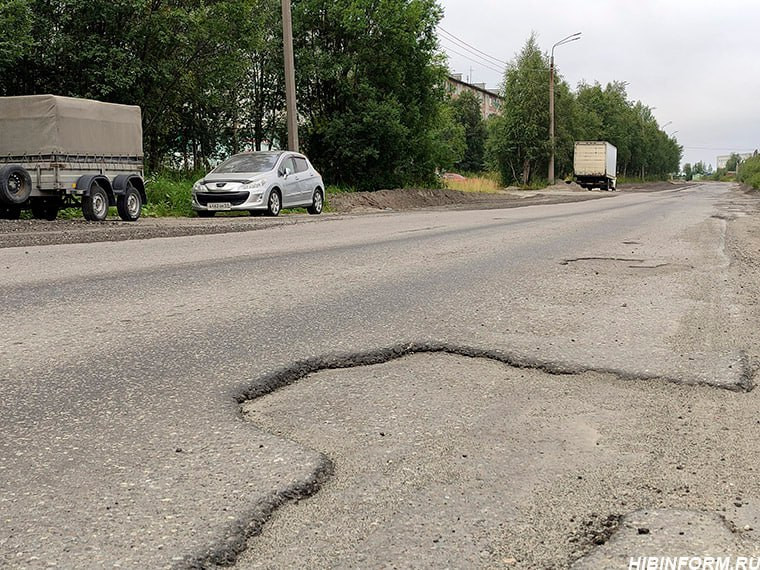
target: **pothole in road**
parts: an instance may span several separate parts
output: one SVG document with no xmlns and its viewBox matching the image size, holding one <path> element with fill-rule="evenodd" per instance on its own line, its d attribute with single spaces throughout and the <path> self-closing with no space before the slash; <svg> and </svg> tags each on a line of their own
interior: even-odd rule
<svg viewBox="0 0 760 570">
<path fill-rule="evenodd" d="M 754 395 L 651 381 L 622 382 L 612 375 L 586 372 L 556 377 L 558 371 L 521 368 L 490 360 L 436 352 L 400 354 L 403 358 L 373 362 L 379 355 L 363 355 L 367 365 L 346 369 L 338 359 L 316 371 L 303 364 L 286 375 L 270 375 L 268 386 L 252 388 L 255 399 L 243 402 L 243 417 L 264 429 L 323 453 L 335 463 L 335 473 L 315 496 L 278 510 L 238 560 L 238 567 L 354 567 L 367 565 L 431 567 L 448 566 L 567 567 L 595 547 L 589 520 L 603 521 L 638 508 L 715 510 L 731 501 L 738 485 L 760 496 L 750 470 L 760 456 L 754 443 Z"/>
<path fill-rule="evenodd" d="M 680 263 L 660 262 L 638 258 L 590 256 L 561 260 L 560 265 L 566 266 L 578 264 L 594 269 L 600 270 L 610 267 L 610 264 L 614 264 L 615 269 L 620 264 L 624 264 L 626 269 L 641 270 L 657 270 L 658 274 L 675 272 L 694 269 L 693 265 Z"/>
<path fill-rule="evenodd" d="M 625 516 L 609 541 L 574 563 L 571 570 L 596 570 L 600 568 L 649 568 L 650 560 L 658 560 L 657 568 L 679 567 L 679 558 L 720 558 L 755 557 L 760 553 L 759 544 L 746 533 L 739 531 L 719 513 L 677 509 L 638 510 Z M 682 562 L 680 568 L 688 568 L 687 564 Z"/>
<path fill-rule="evenodd" d="M 568 265 L 572 263 L 589 262 L 604 261 L 615 262 L 638 263 L 643 263 L 646 261 L 644 259 L 634 258 L 612 257 L 601 257 L 591 256 L 589 257 L 582 257 L 567 259 L 563 260 L 559 265 Z"/>
</svg>

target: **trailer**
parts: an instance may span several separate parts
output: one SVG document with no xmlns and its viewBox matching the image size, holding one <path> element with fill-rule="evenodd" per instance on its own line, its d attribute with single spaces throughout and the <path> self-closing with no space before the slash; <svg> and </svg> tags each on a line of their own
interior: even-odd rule
<svg viewBox="0 0 760 570">
<path fill-rule="evenodd" d="M 574 149 L 574 172 L 576 182 L 581 186 L 588 189 L 596 187 L 606 190 L 616 190 L 616 163 L 617 151 L 616 147 L 605 141 L 576 141 Z"/>
<path fill-rule="evenodd" d="M 139 107 L 107 103 L 90 100 L 49 95 L 0 97 L 0 218 L 18 219 L 22 210 L 29 209 L 35 218 L 54 220 L 62 207 L 81 207 L 84 218 L 91 221 L 105 220 L 110 206 L 115 206 L 121 219 L 128 221 L 137 221 L 147 200 L 144 179 L 141 112 Z"/>
</svg>

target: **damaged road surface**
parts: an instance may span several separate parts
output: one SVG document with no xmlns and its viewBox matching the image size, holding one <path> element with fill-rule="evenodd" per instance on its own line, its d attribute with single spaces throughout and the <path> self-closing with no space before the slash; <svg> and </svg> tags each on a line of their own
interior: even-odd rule
<svg viewBox="0 0 760 570">
<path fill-rule="evenodd" d="M 186 568 L 236 564 L 239 568 L 340 567 L 623 567 L 629 556 L 656 555 L 673 537 L 699 536 L 704 549 L 740 549 L 747 556 L 756 550 L 760 494 L 756 480 L 758 423 L 754 372 L 758 358 L 758 201 L 726 183 L 647 193 L 622 193 L 610 199 L 499 210 L 413 212 L 349 217 L 230 234 L 0 249 L 0 289 L 2 293 L 0 435 L 0 567 L 67 567 Z"/>
<path fill-rule="evenodd" d="M 578 568 L 629 568 L 626 554 L 653 555 L 653 546 L 672 553 L 672 536 L 679 538 L 682 555 L 718 548 L 718 553 L 760 553 L 760 535 L 756 531 L 732 534 L 718 513 L 736 524 L 746 524 L 734 504 L 739 496 L 746 509 L 760 508 L 760 484 L 753 470 L 760 460 L 757 396 L 652 381 L 626 382 L 609 375 L 586 373 L 564 377 L 483 360 L 428 352 L 374 366 L 321 372 L 244 405 L 245 418 L 260 428 L 322 452 L 335 463 L 334 474 L 314 497 L 278 511 L 239 559 L 240 568 L 357 568 L 377 565 L 382 567 L 471 568 L 485 567 L 564 568 L 620 530 L 620 515 L 649 504 L 652 508 L 709 510 L 720 524 L 700 530 L 684 512 L 659 527 L 651 517 L 634 517 L 635 550 L 607 547 L 613 554 Z M 636 534 L 646 525 L 648 536 Z"/>
</svg>

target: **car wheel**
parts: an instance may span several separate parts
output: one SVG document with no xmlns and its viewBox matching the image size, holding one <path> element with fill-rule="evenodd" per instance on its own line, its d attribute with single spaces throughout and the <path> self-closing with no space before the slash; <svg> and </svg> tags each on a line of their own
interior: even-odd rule
<svg viewBox="0 0 760 570">
<path fill-rule="evenodd" d="M 101 221 L 105 220 L 108 213 L 109 203 L 108 196 L 105 190 L 97 183 L 93 183 L 89 190 L 89 195 L 82 198 L 82 210 L 84 218 L 89 221 Z"/>
<path fill-rule="evenodd" d="M 312 205 L 307 208 L 308 213 L 312 215 L 320 215 L 323 209 L 324 200 L 322 192 L 319 188 L 314 193 L 313 198 Z"/>
<path fill-rule="evenodd" d="M 33 217 L 37 219 L 41 219 L 51 221 L 55 220 L 61 205 L 61 201 L 57 198 L 31 198 L 31 209 Z"/>
<path fill-rule="evenodd" d="M 117 210 L 121 219 L 125 221 L 135 221 L 140 217 L 142 206 L 142 198 L 139 191 L 129 183 L 124 194 L 119 196 L 117 200 Z"/>
<path fill-rule="evenodd" d="M 281 197 L 279 191 L 273 190 L 269 196 L 267 207 L 267 215 L 274 217 L 278 216 L 281 210 Z"/>
<path fill-rule="evenodd" d="M 215 211 L 207 210 L 197 210 L 196 212 L 199 217 L 204 218 L 209 218 L 214 217 L 214 216 L 216 212 Z"/>
</svg>

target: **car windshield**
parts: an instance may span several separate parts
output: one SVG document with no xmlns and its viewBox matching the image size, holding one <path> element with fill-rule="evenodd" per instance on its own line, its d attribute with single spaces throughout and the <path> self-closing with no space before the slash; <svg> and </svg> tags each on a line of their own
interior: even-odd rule
<svg viewBox="0 0 760 570">
<path fill-rule="evenodd" d="M 235 155 L 229 158 L 214 169 L 213 173 L 242 173 L 265 172 L 273 169 L 279 156 L 275 154 L 262 154 L 250 153 Z"/>
</svg>

